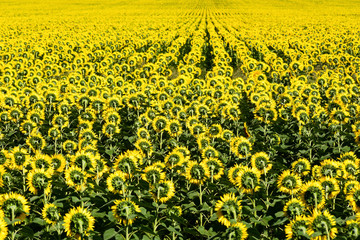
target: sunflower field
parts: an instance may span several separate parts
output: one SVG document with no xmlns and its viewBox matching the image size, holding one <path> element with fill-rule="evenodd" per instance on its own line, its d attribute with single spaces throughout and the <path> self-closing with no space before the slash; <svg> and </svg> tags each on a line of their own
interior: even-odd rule
<svg viewBox="0 0 360 240">
<path fill-rule="evenodd" d="M 358 0 L 340 1 L 282 0 L 260 1 L 234 0 L 124 1 L 120 0 L 28 1 L 16 0 L 0 3 L 0 240 L 57 239 L 121 240 L 183 240 L 192 239 L 233 240 L 237 239 L 262 240 L 306 239 L 321 240 L 360 240 L 360 26 L 359 4 Z"/>
</svg>

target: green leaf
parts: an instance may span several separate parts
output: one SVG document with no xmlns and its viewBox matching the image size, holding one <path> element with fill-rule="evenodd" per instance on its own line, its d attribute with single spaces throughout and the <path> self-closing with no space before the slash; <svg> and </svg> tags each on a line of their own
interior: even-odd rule
<svg viewBox="0 0 360 240">
<path fill-rule="evenodd" d="M 103 237 L 104 240 L 108 240 L 114 237 L 116 237 L 114 236 L 118 234 L 117 233 L 114 228 L 109 228 L 111 229 L 108 229 L 104 232 Z"/>
</svg>

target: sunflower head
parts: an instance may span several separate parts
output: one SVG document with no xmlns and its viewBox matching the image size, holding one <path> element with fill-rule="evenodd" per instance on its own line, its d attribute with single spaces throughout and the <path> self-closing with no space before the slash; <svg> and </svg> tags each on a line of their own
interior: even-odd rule
<svg viewBox="0 0 360 240">
<path fill-rule="evenodd" d="M 305 184 L 302 188 L 301 194 L 302 200 L 305 204 L 306 207 L 314 209 L 320 209 L 324 207 L 325 203 L 325 193 L 322 186 L 320 182 L 314 181 L 310 181 Z"/>
<path fill-rule="evenodd" d="M 53 204 L 45 204 L 45 205 L 42 211 L 42 216 L 43 218 L 46 222 L 47 223 L 51 225 L 55 224 L 60 220 L 61 216 L 57 207 Z"/>
<path fill-rule="evenodd" d="M 336 227 L 335 226 L 336 222 L 335 221 L 335 217 L 331 215 L 330 214 L 326 209 L 322 212 L 321 212 L 315 209 L 313 212 L 312 216 L 308 217 L 309 222 L 309 226 L 307 232 L 309 236 L 311 236 L 316 233 L 317 233 L 317 239 L 326 239 L 327 236 L 329 238 L 327 239 L 332 239 L 336 237 L 337 232 L 338 232 Z"/>
<path fill-rule="evenodd" d="M 300 190 L 302 183 L 300 177 L 296 174 L 290 172 L 290 170 L 285 170 L 279 177 L 277 183 L 278 188 L 280 192 L 291 194 L 295 194 Z"/>
<path fill-rule="evenodd" d="M 110 174 L 106 181 L 108 190 L 111 192 L 115 193 L 122 194 L 126 191 L 127 187 L 126 176 L 126 174 L 120 171 L 115 171 L 114 173 Z"/>
<path fill-rule="evenodd" d="M 256 192 L 260 189 L 260 179 L 261 173 L 256 169 L 245 166 L 243 167 L 242 167 L 239 173 L 239 175 L 236 179 L 236 184 L 239 188 L 241 190 L 246 193 L 250 194 Z"/>
<path fill-rule="evenodd" d="M 285 231 L 287 239 L 309 239 L 309 237 L 307 233 L 308 220 L 305 216 L 299 215 L 290 221 L 290 223 L 285 226 Z"/>
<path fill-rule="evenodd" d="M 303 202 L 296 198 L 292 198 L 294 199 L 289 200 L 285 205 L 283 210 L 286 216 L 287 216 L 291 219 L 293 219 L 297 216 L 301 216 L 305 211 L 305 206 Z"/>
<path fill-rule="evenodd" d="M 4 216 L 8 218 L 12 221 L 17 220 L 19 220 L 14 223 L 17 224 L 21 223 L 25 219 L 26 215 L 30 213 L 30 208 L 26 199 L 23 195 L 15 193 L 5 193 L 7 194 L 2 194 L 0 198 L 0 204 L 1 208 L 4 212 Z"/>
<path fill-rule="evenodd" d="M 186 179 L 191 182 L 189 183 L 199 184 L 203 184 L 205 181 L 210 175 L 209 169 L 207 165 L 204 162 L 198 163 L 194 161 L 189 161 L 186 168 Z"/>
<path fill-rule="evenodd" d="M 150 191 L 156 201 L 163 203 L 168 201 L 169 200 L 175 195 L 175 191 L 174 184 L 172 181 L 166 180 L 162 180 L 157 183 L 156 183 L 151 187 Z"/>
<path fill-rule="evenodd" d="M 258 170 L 262 173 L 266 173 L 267 172 L 272 168 L 272 164 L 270 163 L 270 159 L 268 155 L 264 152 L 258 152 L 251 156 L 251 163 L 252 167 L 257 169 Z"/>
<path fill-rule="evenodd" d="M 78 239 L 83 237 L 89 235 L 89 232 L 93 230 L 95 221 L 94 217 L 92 216 L 91 215 L 90 211 L 81 207 L 76 207 L 78 208 L 73 207 L 64 217 L 64 225 L 66 234 L 70 237 L 74 237 Z"/>
<path fill-rule="evenodd" d="M 232 193 L 227 193 L 229 194 L 224 194 L 216 203 L 215 207 L 215 211 L 217 211 L 218 220 L 219 222 L 227 227 L 229 227 L 234 224 L 238 222 L 240 219 L 242 207 L 241 205 L 241 201 L 237 199 L 237 197 Z"/>
<path fill-rule="evenodd" d="M 124 199 L 122 200 L 116 200 L 115 199 L 114 204 L 111 208 L 115 218 L 118 222 L 119 224 L 130 225 L 133 223 L 137 216 L 137 213 L 141 211 L 138 205 L 128 199 Z"/>
</svg>

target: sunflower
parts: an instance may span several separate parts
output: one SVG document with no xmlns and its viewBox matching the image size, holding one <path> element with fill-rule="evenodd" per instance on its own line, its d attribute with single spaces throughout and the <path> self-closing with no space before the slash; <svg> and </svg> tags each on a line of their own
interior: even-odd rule
<svg viewBox="0 0 360 240">
<path fill-rule="evenodd" d="M 215 211 L 217 211 L 218 220 L 219 222 L 227 227 L 229 227 L 233 224 L 237 223 L 240 219 L 242 206 L 241 205 L 241 201 L 236 198 L 238 197 L 235 197 L 234 193 L 227 193 L 220 197 L 220 200 L 217 201 L 215 205 Z"/>
<path fill-rule="evenodd" d="M 61 128 L 59 129 L 62 129 L 69 126 L 69 121 L 67 117 L 61 114 L 57 114 L 53 116 L 52 121 L 52 125 L 56 127 L 57 126 Z"/>
<path fill-rule="evenodd" d="M 8 233 L 8 229 L 6 221 L 1 217 L 0 220 L 0 240 L 5 240 L 7 237 Z M 0 210 L 1 211 L 0 216 L 3 216 L 4 216 L 4 214 L 2 210 Z"/>
<path fill-rule="evenodd" d="M 200 150 L 201 150 L 209 146 L 210 146 L 210 138 L 206 136 L 206 134 L 204 133 L 202 134 L 201 134 L 197 137 L 197 141 L 199 149 Z"/>
<path fill-rule="evenodd" d="M 90 231 L 94 229 L 95 218 L 91 216 L 91 212 L 88 210 L 81 207 L 76 207 L 78 208 L 73 207 L 64 217 L 64 225 L 65 231 L 68 237 L 74 237 L 77 239 L 83 239 L 84 236 L 88 236 Z"/>
<path fill-rule="evenodd" d="M 335 217 L 331 215 L 328 211 L 329 210 L 323 210 L 325 211 L 321 212 L 316 209 L 313 210 L 312 216 L 308 217 L 308 219 L 309 223 L 307 232 L 309 236 L 311 236 L 315 233 L 319 233 L 314 237 L 311 237 L 311 239 L 318 240 L 323 240 L 332 239 L 336 237 L 337 231 L 338 233 L 336 226 Z"/>
<path fill-rule="evenodd" d="M 120 171 L 115 171 L 115 172 L 110 174 L 106 181 L 108 190 L 113 193 L 116 194 L 124 194 L 126 189 L 127 189 L 126 176 L 126 174 Z"/>
<path fill-rule="evenodd" d="M 89 173 L 93 173 L 95 168 L 96 164 L 95 158 L 91 153 L 82 151 L 78 151 L 74 156 L 72 156 L 70 160 L 74 167 L 75 166 L 76 166 L 82 169 L 82 171 Z"/>
<path fill-rule="evenodd" d="M 78 144 L 75 142 L 71 140 L 66 140 L 62 145 L 63 150 L 69 153 L 73 153 L 77 148 Z"/>
<path fill-rule="evenodd" d="M 152 166 L 148 166 L 144 169 L 144 173 L 141 176 L 143 180 L 149 182 L 150 185 L 153 185 L 159 182 L 160 181 L 165 179 L 165 172 L 163 172 L 161 168 L 157 167 L 158 166 L 150 165 Z"/>
<path fill-rule="evenodd" d="M 107 122 L 103 125 L 102 129 L 102 133 L 106 136 L 110 138 L 112 138 L 113 135 L 116 134 L 120 133 L 120 130 L 117 124 L 112 122 Z"/>
<path fill-rule="evenodd" d="M 290 170 L 286 170 L 280 175 L 277 182 L 277 186 L 280 192 L 287 193 L 292 195 L 297 193 L 300 189 L 302 184 L 302 182 L 299 176 L 296 174 L 291 173 Z"/>
<path fill-rule="evenodd" d="M 240 188 L 243 192 L 248 193 L 252 193 L 257 192 L 260 188 L 259 183 L 260 185 L 260 179 L 261 173 L 256 169 L 245 166 L 243 167 L 242 167 L 239 173 L 239 176 L 234 180 L 236 181 L 235 185 Z"/>
<path fill-rule="evenodd" d="M 346 199 L 349 201 L 352 208 L 354 212 L 360 212 L 360 189 L 354 189 L 354 190 L 350 192 L 346 195 Z"/>
<path fill-rule="evenodd" d="M 107 122 L 113 123 L 118 125 L 119 123 L 120 125 L 121 119 L 121 118 L 118 112 L 112 110 L 108 110 L 108 111 L 103 112 L 102 116 L 106 123 Z"/>
<path fill-rule="evenodd" d="M 26 144 L 29 146 L 32 151 L 42 150 L 45 146 L 46 144 L 45 140 L 40 133 L 39 134 L 35 128 L 26 139 Z"/>
<path fill-rule="evenodd" d="M 288 218 L 293 219 L 297 216 L 300 216 L 304 214 L 305 212 L 305 207 L 304 203 L 300 200 L 296 198 L 290 199 L 292 200 L 287 201 L 283 209 L 283 211 Z"/>
<path fill-rule="evenodd" d="M 351 160 L 344 160 L 342 164 L 344 171 L 344 179 L 355 179 L 358 174 L 359 174 L 359 170 L 355 161 Z"/>
<path fill-rule="evenodd" d="M 177 166 L 181 166 L 185 159 L 185 158 L 181 152 L 173 150 L 172 152 L 171 152 L 167 155 L 166 156 L 164 160 L 167 166 L 172 169 L 173 168 Z"/>
<path fill-rule="evenodd" d="M 47 155 L 37 151 L 34 156 L 30 159 L 32 169 L 43 169 L 48 172 L 51 173 L 53 172 L 53 169 L 51 164 L 51 160 L 50 156 Z"/>
<path fill-rule="evenodd" d="M 213 138 L 221 138 L 222 134 L 222 128 L 220 124 L 214 124 L 210 126 L 208 130 L 209 136 Z"/>
<path fill-rule="evenodd" d="M 48 195 L 51 191 L 51 175 L 42 168 L 40 169 L 34 169 L 30 171 L 27 175 L 27 184 L 30 192 L 36 195 L 39 191 L 44 192 L 45 195 Z"/>
<path fill-rule="evenodd" d="M 10 153 L 6 150 L 2 149 L 1 151 L 0 149 L 0 165 L 2 166 L 6 166 L 11 165 L 10 158 L 11 157 Z M 13 149 L 19 148 L 17 147 Z M 21 166 L 23 165 L 21 164 L 20 164 Z M 22 170 L 22 167 L 21 168 Z"/>
<path fill-rule="evenodd" d="M 302 239 L 305 237 L 307 237 L 307 227 L 309 223 L 307 217 L 298 215 L 300 216 L 296 216 L 292 221 L 291 219 L 290 223 L 285 226 L 286 239 L 289 240 Z"/>
<path fill-rule="evenodd" d="M 325 193 L 322 186 L 320 182 L 315 181 L 311 181 L 309 182 L 308 182 L 304 185 L 303 186 L 300 194 L 301 194 L 302 201 L 304 202 L 306 207 L 311 208 L 320 209 L 324 207 L 325 203 Z"/>
<path fill-rule="evenodd" d="M 128 153 L 124 153 L 118 156 L 114 165 L 115 169 L 118 170 L 119 170 L 125 173 L 127 178 L 131 177 L 137 170 L 138 164 L 139 164 L 138 160 L 135 155 Z"/>
<path fill-rule="evenodd" d="M 24 120 L 21 124 L 20 130 L 22 133 L 27 135 L 31 133 L 36 127 L 35 123 L 31 122 L 33 121 L 27 120 L 25 122 Z"/>
<path fill-rule="evenodd" d="M 142 153 L 148 155 L 146 156 L 151 156 L 153 151 L 151 142 L 147 139 L 143 138 L 138 139 L 135 143 L 135 147 L 142 152 Z"/>
<path fill-rule="evenodd" d="M 87 176 L 85 172 L 83 172 L 81 168 L 76 166 L 70 166 L 69 168 L 65 170 L 65 178 L 66 184 L 70 187 L 75 187 L 75 190 L 81 192 L 85 190 Z"/>
<path fill-rule="evenodd" d="M 165 130 L 169 133 L 169 135 L 173 137 L 180 136 L 182 133 L 182 127 L 179 121 L 175 119 L 171 119 L 167 125 Z"/>
<path fill-rule="evenodd" d="M 301 158 L 291 164 L 292 170 L 295 173 L 299 174 L 301 176 L 305 176 L 309 174 L 311 165 L 310 166 L 310 162 L 307 159 L 303 158 Z"/>
<path fill-rule="evenodd" d="M 320 168 L 320 173 L 322 176 L 335 177 L 333 178 L 338 177 L 342 175 L 342 168 L 341 170 L 342 165 L 341 163 L 330 159 L 325 159 L 327 160 L 323 160 L 320 165 L 321 169 Z"/>
<path fill-rule="evenodd" d="M 54 171 L 59 172 L 57 173 L 62 173 L 65 168 L 66 164 L 67 164 L 66 160 L 64 156 L 60 154 L 56 154 L 51 156 L 50 157 L 51 165 Z"/>
<path fill-rule="evenodd" d="M 346 234 L 349 238 L 350 239 L 359 239 L 360 237 L 360 222 L 357 220 L 349 220 L 347 221 L 346 222 Z"/>
<path fill-rule="evenodd" d="M 155 117 L 152 122 L 153 129 L 157 132 L 161 132 L 167 128 L 169 123 L 169 121 L 166 117 L 162 116 L 157 116 L 159 117 Z"/>
<path fill-rule="evenodd" d="M 56 127 L 52 127 L 50 128 L 49 128 L 48 132 L 48 136 L 54 140 L 56 140 L 60 138 L 61 138 L 62 135 L 60 130 Z"/>
<path fill-rule="evenodd" d="M 231 130 L 225 129 L 222 131 L 222 137 L 221 135 L 222 139 L 223 139 L 228 142 L 232 140 L 231 139 L 234 137 L 234 134 Z"/>
<path fill-rule="evenodd" d="M 360 183 L 358 181 L 354 180 L 349 180 L 345 182 L 343 189 L 344 194 L 346 195 L 350 193 L 355 190 L 360 188 Z"/>
<path fill-rule="evenodd" d="M 245 224 L 241 222 L 236 222 L 236 223 L 231 225 L 226 231 L 226 239 L 233 239 L 231 238 L 242 240 L 246 239 L 248 236 L 247 229 Z"/>
<path fill-rule="evenodd" d="M 174 182 L 167 180 L 162 180 L 152 185 L 150 191 L 156 201 L 158 201 L 162 203 L 166 202 L 172 198 L 175 194 Z"/>
<path fill-rule="evenodd" d="M 206 126 L 201 123 L 196 123 L 190 128 L 189 129 L 192 135 L 196 137 L 206 132 Z"/>
<path fill-rule="evenodd" d="M 319 181 L 323 187 L 323 188 L 325 192 L 325 198 L 328 199 L 332 199 L 336 197 L 339 194 L 340 190 L 339 185 L 337 179 L 329 177 L 322 177 Z"/>
<path fill-rule="evenodd" d="M 239 175 L 240 177 L 241 168 L 242 170 L 243 166 L 236 164 L 234 166 L 229 169 L 228 174 L 228 178 L 231 183 L 235 185 L 236 185 L 236 179 Z"/>
<path fill-rule="evenodd" d="M 210 179 L 217 180 L 221 178 L 221 177 L 224 173 L 224 168 L 223 164 L 219 159 L 215 158 L 207 158 L 203 160 L 208 167 L 210 172 Z"/>
<path fill-rule="evenodd" d="M 245 158 L 251 155 L 250 150 L 251 152 L 252 146 L 249 140 L 244 137 L 240 136 L 240 137 L 233 138 L 230 143 L 230 149 L 239 159 Z"/>
<path fill-rule="evenodd" d="M 148 130 L 145 128 L 140 128 L 137 130 L 137 134 L 138 138 L 143 139 L 148 139 L 150 138 L 150 134 Z"/>
<path fill-rule="evenodd" d="M 12 149 L 8 155 L 9 156 L 11 160 L 9 164 L 7 166 L 11 169 L 15 169 L 22 170 L 28 166 L 30 162 L 30 159 L 29 154 L 26 149 L 18 147 L 16 147 Z"/>
<path fill-rule="evenodd" d="M 53 225 L 60 221 L 61 216 L 59 211 L 57 207 L 53 204 L 45 204 L 42 211 L 42 216 L 46 223 Z"/>
<path fill-rule="evenodd" d="M 104 173 L 108 172 L 108 166 L 107 166 L 105 161 L 103 159 L 102 160 L 98 154 L 93 154 L 94 156 L 95 164 L 94 173 L 95 173 L 97 178 L 98 178 L 102 177 Z"/>
<path fill-rule="evenodd" d="M 213 147 L 211 146 L 207 146 L 207 147 L 201 150 L 202 157 L 205 158 L 217 158 L 219 156 L 219 152 Z"/>
<path fill-rule="evenodd" d="M 18 224 L 25 220 L 26 215 L 30 213 L 30 208 L 26 199 L 23 195 L 16 193 L 5 193 L 7 194 L 2 194 L 0 198 L 0 204 L 1 208 L 4 212 L 4 216 L 8 218 L 12 221 L 17 220 L 19 220 L 14 223 Z"/>
<path fill-rule="evenodd" d="M 116 200 L 115 199 L 114 204 L 111 208 L 115 218 L 118 222 L 120 224 L 128 225 L 132 225 L 132 224 L 136 218 L 136 214 L 141 211 L 138 205 L 128 199 L 124 199 L 122 200 Z"/>
<path fill-rule="evenodd" d="M 268 154 L 267 154 L 264 152 L 258 152 L 251 156 L 251 163 L 252 167 L 257 169 L 258 170 L 263 174 L 264 173 L 266 174 L 272 167 L 272 165 L 269 160 L 270 160 Z"/>
<path fill-rule="evenodd" d="M 199 184 L 203 184 L 205 181 L 210 175 L 209 169 L 205 162 L 198 163 L 194 161 L 189 161 L 186 168 L 186 171 L 185 175 L 187 180 L 191 182 L 189 183 Z"/>
</svg>

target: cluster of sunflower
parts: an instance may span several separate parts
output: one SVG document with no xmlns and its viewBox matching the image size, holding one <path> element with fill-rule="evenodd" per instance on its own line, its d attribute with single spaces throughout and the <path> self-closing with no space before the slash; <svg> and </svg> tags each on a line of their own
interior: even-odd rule
<svg viewBox="0 0 360 240">
<path fill-rule="evenodd" d="M 360 201 L 359 164 L 360 120 L 358 76 L 360 58 L 359 37 L 353 28 L 359 21 L 355 19 L 345 27 L 332 32 L 321 14 L 314 18 L 322 24 L 317 28 L 308 15 L 301 15 L 287 21 L 289 14 L 266 14 L 253 8 L 250 13 L 230 1 L 200 1 L 196 4 L 180 0 L 176 14 L 169 14 L 171 4 L 161 11 L 149 4 L 136 10 L 126 5 L 121 11 L 109 3 L 99 3 L 104 9 L 82 8 L 78 17 L 62 9 L 54 27 L 35 20 L 24 27 L 6 18 L 2 19 L 0 55 L 0 239 L 53 239 L 57 238 L 94 239 L 194 239 L 332 239 L 345 236 L 358 239 L 360 230 Z M 337 16 L 334 21 L 342 22 L 344 16 Z M 257 21 L 260 13 L 266 23 Z M 117 20 L 120 12 L 125 19 Z M 230 9 L 218 9 L 221 4 Z M 283 31 L 275 27 L 281 23 Z M 73 18 L 67 23 L 67 14 Z"/>
</svg>

